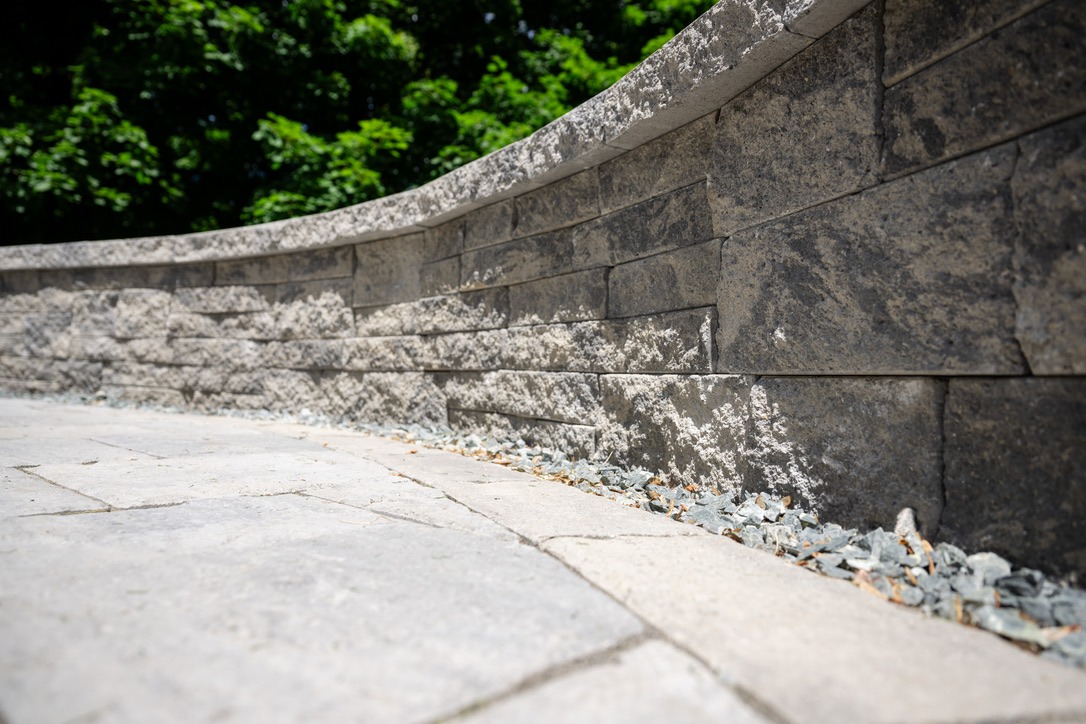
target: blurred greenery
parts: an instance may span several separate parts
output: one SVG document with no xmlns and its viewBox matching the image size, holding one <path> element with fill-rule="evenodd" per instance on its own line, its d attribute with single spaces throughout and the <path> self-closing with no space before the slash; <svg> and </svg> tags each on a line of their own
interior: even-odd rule
<svg viewBox="0 0 1086 724">
<path fill-rule="evenodd" d="M 261 222 L 336 208 L 416 186 L 531 133 L 601 91 L 707 9 L 714 0 L 463 0 L 251 0 L 85 0 L 79 3 L 16 2 L 5 8 L 0 44 L 0 243 L 9 244 L 175 233 Z"/>
</svg>

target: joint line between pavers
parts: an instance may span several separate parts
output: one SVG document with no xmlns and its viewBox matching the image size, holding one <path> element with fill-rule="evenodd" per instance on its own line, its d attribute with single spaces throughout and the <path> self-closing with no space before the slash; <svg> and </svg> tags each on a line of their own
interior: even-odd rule
<svg viewBox="0 0 1086 724">
<path fill-rule="evenodd" d="M 417 524 L 440 530 L 447 530 L 444 527 L 430 522 L 421 520 L 404 515 L 372 510 L 371 508 L 361 505 L 346 502 L 324 497 L 316 494 L 303 491 L 298 491 L 291 494 L 301 497 L 311 498 L 351 508 L 365 511 L 378 517 L 403 521 Z"/>
<path fill-rule="evenodd" d="M 145 455 L 157 459 L 166 459 L 166 457 L 145 451 L 108 442 L 94 438 L 85 438 L 88 440 L 95 443 L 126 451 Z"/>
<path fill-rule="evenodd" d="M 106 506 L 109 510 L 113 510 L 114 506 L 104 500 L 69 487 L 49 479 L 34 471 L 33 468 L 39 466 L 33 465 L 27 465 L 25 466 L 16 466 L 17 469 L 26 474 L 32 475 L 49 484 L 76 494 L 94 501 Z"/>
</svg>

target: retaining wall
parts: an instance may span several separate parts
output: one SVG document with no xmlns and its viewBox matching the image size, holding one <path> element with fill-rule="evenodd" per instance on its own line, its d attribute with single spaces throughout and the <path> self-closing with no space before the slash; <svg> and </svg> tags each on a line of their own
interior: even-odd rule
<svg viewBox="0 0 1086 724">
<path fill-rule="evenodd" d="M 336 212 L 255 227 L 184 236 L 0 249 L 0 378 L 9 391 L 76 391 L 183 406 L 313 410 L 370 421 L 441 423 L 463 430 L 509 434 L 590 456 L 665 469 L 672 478 L 793 493 L 827 517 L 849 524 L 890 526 L 899 508 L 913 506 L 929 536 L 1005 553 L 1050 570 L 1086 572 L 1086 5 L 1078 0 L 887 0 L 879 2 L 725 0 L 613 88 L 527 139 L 416 190 Z"/>
</svg>

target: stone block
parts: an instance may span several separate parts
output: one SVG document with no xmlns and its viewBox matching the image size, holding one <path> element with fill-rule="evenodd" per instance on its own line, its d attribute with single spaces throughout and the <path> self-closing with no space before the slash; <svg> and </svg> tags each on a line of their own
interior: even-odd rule
<svg viewBox="0 0 1086 724">
<path fill-rule="evenodd" d="M 600 268 L 552 277 L 509 287 L 510 325 L 545 324 L 600 319 L 605 318 L 607 311 L 607 270 Z"/>
<path fill-rule="evenodd" d="M 40 288 L 40 280 L 38 271 L 4 271 L 0 273 L 0 294 L 6 295 L 17 294 L 32 294 Z"/>
<path fill-rule="evenodd" d="M 33 357 L 54 357 L 63 358 L 68 356 L 70 345 L 72 318 L 71 312 L 47 312 L 30 314 L 25 315 L 24 344 L 26 353 Z"/>
<path fill-rule="evenodd" d="M 599 408 L 599 383 L 597 375 L 557 372 L 515 371 L 500 371 L 453 375 L 442 380 L 442 388 L 446 396 L 448 407 L 463 410 L 500 413 L 528 418 L 535 418 L 581 425 L 593 425 L 597 420 Z"/>
<path fill-rule="evenodd" d="M 348 277 L 328 280 L 300 281 L 276 285 L 274 289 L 274 296 L 276 303 L 287 304 L 299 301 L 312 302 L 329 301 L 345 307 L 351 307 L 352 291 L 352 280 Z"/>
<path fill-rule="evenodd" d="M 939 161 L 992 145 L 1086 109 L 1086 5 L 1077 0 L 1056 0 L 891 88 L 885 93 L 884 118 L 886 133 L 885 172 L 895 176 Z"/>
<path fill-rule="evenodd" d="M 933 536 L 942 511 L 942 414 L 945 383 L 929 378 L 892 378 L 762 377 L 750 390 L 750 419 L 746 449 L 746 489 L 791 495 L 825 520 L 851 527 L 893 529 L 897 514 L 905 507 L 914 508 L 923 533 Z"/>
<path fill-rule="evenodd" d="M 43 287 L 53 287 L 69 290 L 91 289 L 100 290 L 117 290 L 131 288 L 168 289 L 211 286 L 214 278 L 214 265 L 210 263 L 196 264 L 174 264 L 158 266 L 98 267 L 75 269 L 43 269 L 40 273 Z"/>
<path fill-rule="evenodd" d="M 276 336 L 283 339 L 310 339 L 350 337 L 354 335 L 354 321 L 352 309 L 349 305 L 349 290 L 344 297 L 342 290 L 334 290 L 328 289 L 319 294 L 313 293 L 301 295 L 289 302 L 277 304 L 273 309 Z M 328 284 L 328 282 L 317 282 L 309 284 Z"/>
<path fill-rule="evenodd" d="M 457 291 L 460 283 L 460 258 L 456 256 L 434 262 L 424 263 L 420 270 L 420 294 L 425 297 L 430 297 Z"/>
<path fill-rule="evenodd" d="M 176 338 L 166 342 L 162 340 L 140 340 L 129 344 L 126 348 L 132 360 L 170 364 L 201 366 L 220 366 L 235 369 L 252 369 L 264 366 L 263 344 L 248 340 L 220 339 L 192 339 Z"/>
<path fill-rule="evenodd" d="M 876 70 L 878 9 L 872 6 L 841 25 L 722 108 L 718 122 L 708 178 L 715 234 L 723 237 L 750 226 L 875 184 L 878 159 L 877 104 L 880 90 Z"/>
<path fill-rule="evenodd" d="M 101 387 L 101 391 L 105 398 L 109 400 L 134 404 L 142 404 L 180 408 L 185 408 L 189 401 L 181 391 L 172 389 L 143 387 L 122 387 L 105 385 Z"/>
<path fill-rule="evenodd" d="M 330 414 L 331 406 L 321 385 L 322 376 L 320 372 L 308 370 L 268 369 L 264 371 L 263 391 L 262 396 L 265 409 L 299 413 L 303 411 L 320 414 Z"/>
<path fill-rule="evenodd" d="M 276 297 L 276 288 L 269 286 L 223 286 L 221 287 L 202 287 L 177 289 L 173 297 L 173 310 L 183 312 L 212 313 L 230 313 L 264 311 L 269 309 Z"/>
<path fill-rule="evenodd" d="M 716 113 L 714 112 L 662 136 L 603 164 L 599 168 L 600 207 L 601 213 L 607 213 L 706 179 L 709 154 L 713 139 Z"/>
<path fill-rule="evenodd" d="M 113 312 L 112 334 L 119 339 L 126 339 L 146 337 L 162 337 L 167 335 L 167 320 L 173 296 L 165 291 L 146 289 L 131 289 L 118 291 Z"/>
<path fill-rule="evenodd" d="M 288 280 L 294 282 L 298 282 L 350 277 L 352 273 L 352 246 L 340 246 L 330 248 L 314 249 L 288 256 Z"/>
<path fill-rule="evenodd" d="M 822 0 L 787 0 L 783 12 L 783 18 L 785 25 L 789 31 L 811 38 L 821 38 L 848 17 L 870 3 L 870 0 L 836 0 L 829 2 Z"/>
<path fill-rule="evenodd" d="M 413 300 L 419 297 L 419 270 L 423 261 L 425 234 L 414 234 L 356 245 L 357 265 L 354 276 L 354 286 L 353 305 L 357 307 L 382 305 Z"/>
<path fill-rule="evenodd" d="M 509 316 L 509 305 L 507 289 L 495 288 L 457 294 L 438 296 L 386 307 L 355 310 L 356 333 L 361 336 L 389 336 L 444 333 L 505 327 Z"/>
<path fill-rule="evenodd" d="M 1020 231 L 1015 256 L 1016 275 L 1014 291 L 1017 302 L 1016 336 L 1033 373 L 1039 375 L 1086 374 L 1086 201 L 1086 116 L 1071 120 L 1019 140 L 1020 155 L 1011 183 L 1015 201 L 1015 211 Z"/>
<path fill-rule="evenodd" d="M 394 337 L 370 337 L 345 340 L 343 344 L 343 352 L 342 369 L 354 371 L 412 371 L 420 369 L 419 363 L 422 341 L 416 336 L 398 336 Z"/>
<path fill-rule="evenodd" d="M 515 215 L 514 203 L 513 199 L 506 199 L 470 212 L 464 218 L 465 227 L 463 249 L 472 250 L 508 241 L 513 238 L 513 230 Z"/>
<path fill-rule="evenodd" d="M 0 356 L 21 356 L 26 354 L 25 339 L 22 332 L 15 334 L 0 334 Z"/>
<path fill-rule="evenodd" d="M 25 328 L 24 316 L 20 314 L 10 314 L 0 314 L 0 334 L 9 335 L 22 335 Z"/>
<path fill-rule="evenodd" d="M 326 397 L 329 413 L 358 421 L 396 424 L 413 423 L 445 426 L 448 422 L 444 395 L 431 375 L 417 372 L 375 372 L 371 373 L 339 372 L 322 374 L 320 385 Z"/>
<path fill-rule="evenodd" d="M 264 360 L 266 365 L 281 368 L 303 370 L 343 369 L 344 343 L 340 340 L 317 340 L 274 341 L 264 347 Z"/>
<path fill-rule="evenodd" d="M 598 176 L 594 168 L 554 182 L 516 197 L 513 237 L 517 238 L 534 235 L 570 226 L 600 215 Z"/>
<path fill-rule="evenodd" d="M 1024 369 L 1014 336 L 1011 259 L 1015 236 L 1008 180 L 1014 161 L 1014 149 L 1004 145 L 735 235 L 723 243 L 719 309 L 720 327 L 718 342 L 720 372 L 766 374 L 1018 374 Z"/>
<path fill-rule="evenodd" d="M 69 346 L 69 358 L 74 360 L 97 361 L 121 361 L 129 359 L 129 353 L 128 348 L 132 341 L 120 341 L 112 337 L 72 336 Z M 165 346 L 167 340 L 160 340 L 161 344 Z"/>
<path fill-rule="evenodd" d="M 892 86 L 905 78 L 958 51 L 1049 1 L 1045 0 L 987 0 L 983 3 L 972 0 L 887 0 L 884 15 L 885 39 L 885 55 L 883 79 L 886 86 Z"/>
<path fill-rule="evenodd" d="M 284 283 L 290 280 L 289 273 L 290 261 L 294 255 L 278 255 L 215 262 L 215 281 L 217 285 L 256 285 Z"/>
<path fill-rule="evenodd" d="M 623 209 L 578 226 L 573 233 L 573 269 L 585 269 L 616 264 L 713 239 L 712 221 L 704 183 L 698 183 Z"/>
<path fill-rule="evenodd" d="M 499 245 L 464 253 L 461 258 L 461 288 L 469 289 L 507 285 L 572 272 L 573 243 L 568 229 L 536 236 L 519 239 Z"/>
<path fill-rule="evenodd" d="M 711 241 L 695 246 L 682 248 L 616 266 L 610 273 L 608 280 L 608 317 L 637 316 L 678 309 L 709 306 L 715 303 L 719 276 L 721 241 Z"/>
<path fill-rule="evenodd" d="M 945 423 L 946 506 L 939 537 L 970 550 L 991 550 L 1008 557 L 1017 564 L 1041 568 L 1049 572 L 1086 574 L 1086 382 L 1081 379 L 954 379 L 950 380 Z"/>
<path fill-rule="evenodd" d="M 430 229 L 425 232 L 423 260 L 430 262 L 445 259 L 459 255 L 464 250 L 465 222 L 463 218 L 459 218 Z"/>
<path fill-rule="evenodd" d="M 705 483 L 724 489 L 737 489 L 742 486 L 745 472 L 744 452 L 746 442 L 749 392 L 754 377 L 723 375 L 603 375 L 600 379 L 603 419 L 599 428 L 598 457 L 631 466 L 636 465 L 660 473 L 674 484 Z"/>
<path fill-rule="evenodd" d="M 462 434 L 471 434 L 498 439 L 521 439 L 527 444 L 563 451 L 572 458 L 588 459 L 595 453 L 595 428 L 591 426 L 566 424 L 545 420 L 531 419 L 502 414 L 453 409 L 448 410 L 450 427 Z"/>
</svg>

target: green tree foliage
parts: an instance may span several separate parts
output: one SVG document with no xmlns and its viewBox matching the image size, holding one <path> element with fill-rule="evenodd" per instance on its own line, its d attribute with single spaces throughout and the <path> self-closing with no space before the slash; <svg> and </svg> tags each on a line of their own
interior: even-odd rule
<svg viewBox="0 0 1086 724">
<path fill-rule="evenodd" d="M 709 7 L 714 0 L 467 0 L 249 0 L 90 0 L 66 6 L 63 19 L 51 3 L 13 3 L 0 30 L 0 233 L 3 243 L 47 242 L 202 230 L 271 220 L 337 208 L 415 186 L 525 136 L 604 89 Z"/>
</svg>

